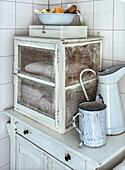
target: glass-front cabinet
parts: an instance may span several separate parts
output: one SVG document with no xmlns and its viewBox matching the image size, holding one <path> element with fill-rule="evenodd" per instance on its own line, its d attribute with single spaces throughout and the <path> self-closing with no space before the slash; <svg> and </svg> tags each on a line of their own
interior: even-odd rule
<svg viewBox="0 0 125 170">
<path fill-rule="evenodd" d="M 79 75 L 82 70 L 88 68 L 94 69 L 97 73 L 101 69 L 102 55 L 102 38 L 74 39 L 61 40 L 57 39 L 50 39 L 26 37 L 15 37 L 15 47 L 14 70 L 14 106 L 15 110 L 48 127 L 62 134 L 72 129 L 72 117 L 78 110 L 78 103 L 85 101 L 85 97 L 81 88 L 79 80 Z M 95 99 L 97 83 L 96 76 L 89 72 L 83 75 L 83 82 L 86 88 L 90 99 L 93 100 Z"/>
</svg>

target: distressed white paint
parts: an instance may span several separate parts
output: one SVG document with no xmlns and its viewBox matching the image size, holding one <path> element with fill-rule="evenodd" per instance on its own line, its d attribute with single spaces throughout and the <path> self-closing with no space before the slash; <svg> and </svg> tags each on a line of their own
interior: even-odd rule
<svg viewBox="0 0 125 170">
<path fill-rule="evenodd" d="M 70 127 L 66 129 L 66 99 L 65 101 L 66 95 L 65 95 L 67 88 L 66 86 L 65 88 L 65 78 L 66 80 L 65 73 L 65 62 L 66 58 L 65 53 L 65 47 L 72 46 L 78 46 L 90 44 L 99 43 L 100 45 L 100 54 L 102 55 L 102 38 L 97 38 L 77 39 L 62 40 L 54 39 L 35 38 L 29 37 L 15 37 L 15 55 L 14 70 L 15 74 L 14 83 L 15 87 L 14 85 L 14 106 L 15 110 L 31 118 L 36 121 L 41 123 L 46 126 L 62 134 L 63 134 L 72 129 L 74 127 Z M 54 101 L 55 107 L 55 119 L 53 119 L 49 117 L 39 113 L 27 107 L 23 106 L 17 102 L 18 94 L 18 81 L 19 77 L 22 77 L 26 79 L 32 80 L 36 82 L 54 87 L 55 87 L 55 97 Z M 18 46 L 24 46 L 36 48 L 40 48 L 50 50 L 54 50 L 55 52 L 54 62 L 55 74 L 55 83 L 41 79 L 42 78 L 29 75 L 31 76 L 19 72 L 18 63 Z M 102 57 L 101 55 L 100 57 L 100 67 L 101 69 Z M 74 85 L 70 86 L 72 89 L 72 86 L 77 88 L 79 84 Z M 92 83 L 92 80 L 89 81 Z M 94 78 L 93 81 L 95 80 Z"/>
<path fill-rule="evenodd" d="M 28 155 L 29 150 L 32 150 L 33 155 L 29 155 L 34 158 L 37 153 L 38 150 L 43 153 L 47 153 L 49 158 L 53 160 L 55 162 L 57 161 L 62 162 L 60 167 L 70 167 L 77 170 L 82 169 L 86 170 L 105 169 L 111 169 L 124 159 L 125 149 L 124 140 L 125 142 L 125 134 L 124 134 L 117 136 L 109 136 L 108 135 L 106 144 L 100 148 L 91 148 L 84 146 L 83 148 L 79 148 L 78 146 L 79 142 L 77 133 L 75 130 L 71 131 L 64 135 L 58 134 L 57 136 L 57 133 L 34 121 L 16 112 L 12 109 L 2 112 L 6 114 L 10 117 L 12 123 L 8 125 L 8 130 L 11 137 L 11 170 L 15 170 L 16 160 L 15 156 L 17 152 L 16 148 L 19 144 L 20 142 L 20 147 L 22 147 L 21 152 L 25 152 L 23 148 L 28 149 L 28 152 L 26 152 Z M 67 161 L 65 161 L 65 156 L 68 152 L 71 156 L 71 160 Z M 25 135 L 23 131 L 28 129 L 29 133 Z M 42 159 L 43 155 L 39 155 L 39 156 L 38 160 Z M 57 165 L 57 167 L 55 170 L 59 169 Z M 32 141 L 32 144 L 29 142 L 28 141 Z M 18 141 L 17 143 L 17 138 L 19 138 Z M 35 144 L 36 146 L 32 145 Z"/>
<path fill-rule="evenodd" d="M 37 37 L 52 38 L 59 38 L 63 39 L 68 38 L 86 38 L 87 36 L 87 26 L 55 26 L 57 27 L 53 26 L 42 26 L 34 25 L 30 25 L 29 28 L 29 36 L 33 37 Z"/>
</svg>

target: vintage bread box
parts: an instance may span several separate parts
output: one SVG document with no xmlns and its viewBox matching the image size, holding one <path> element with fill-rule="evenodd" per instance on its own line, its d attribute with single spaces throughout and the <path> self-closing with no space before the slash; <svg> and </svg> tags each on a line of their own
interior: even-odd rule
<svg viewBox="0 0 125 170">
<path fill-rule="evenodd" d="M 15 48 L 14 71 L 14 109 L 22 114 L 27 116 L 36 121 L 62 134 L 65 133 L 73 128 L 72 123 L 72 118 L 74 114 L 78 111 L 78 104 L 83 101 L 85 101 L 85 97 L 79 82 L 79 75 L 82 70 L 89 67 L 97 72 L 101 69 L 102 55 L 102 38 L 71 39 L 64 40 L 56 39 L 35 38 L 31 37 L 15 37 Z M 83 80 L 88 94 L 90 99 L 94 100 L 96 94 L 97 80 L 94 74 L 88 72 L 83 76 Z"/>
<path fill-rule="evenodd" d="M 36 37 L 51 38 L 65 39 L 70 38 L 86 38 L 87 36 L 87 31 L 88 27 L 86 26 L 56 26 L 40 25 L 30 25 L 29 28 L 29 36 Z"/>
</svg>

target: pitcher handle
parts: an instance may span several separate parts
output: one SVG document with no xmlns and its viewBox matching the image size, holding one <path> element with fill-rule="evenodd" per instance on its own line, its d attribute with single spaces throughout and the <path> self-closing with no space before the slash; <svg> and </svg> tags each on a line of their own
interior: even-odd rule
<svg viewBox="0 0 125 170">
<path fill-rule="evenodd" d="M 84 117 L 81 113 L 77 113 L 74 117 L 73 115 L 72 122 L 72 123 L 74 127 L 78 133 L 84 135 L 79 129 L 80 128 L 77 128 L 75 121 L 76 117 L 78 116 L 82 116 L 83 119 Z"/>
<path fill-rule="evenodd" d="M 84 86 L 82 82 L 82 74 L 87 71 L 91 71 L 92 72 L 96 75 L 96 72 L 94 70 L 90 69 L 84 69 L 80 74 L 80 83 L 82 87 L 84 93 L 87 101 L 89 101 L 89 99 Z"/>
</svg>

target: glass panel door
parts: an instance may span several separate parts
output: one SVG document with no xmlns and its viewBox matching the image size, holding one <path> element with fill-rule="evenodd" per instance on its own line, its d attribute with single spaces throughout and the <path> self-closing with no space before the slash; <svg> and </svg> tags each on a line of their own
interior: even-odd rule
<svg viewBox="0 0 125 170">
<path fill-rule="evenodd" d="M 27 79 L 19 77 L 18 78 L 18 90 L 17 95 L 18 93 L 17 99 L 17 103 L 18 103 L 31 109 L 37 111 L 37 112 L 45 115 L 53 119 L 55 119 L 55 88 L 48 85 L 47 85 L 40 83 Z"/>
<path fill-rule="evenodd" d="M 29 75 L 33 77 L 40 78 L 47 81 L 54 82 L 55 82 L 55 73 L 54 66 L 55 54 L 55 50 L 45 49 L 33 47 L 22 45 L 18 45 L 18 69 L 19 73 L 21 73 Z"/>
</svg>

